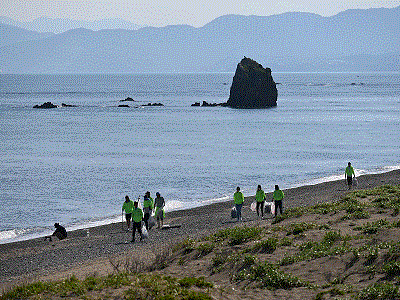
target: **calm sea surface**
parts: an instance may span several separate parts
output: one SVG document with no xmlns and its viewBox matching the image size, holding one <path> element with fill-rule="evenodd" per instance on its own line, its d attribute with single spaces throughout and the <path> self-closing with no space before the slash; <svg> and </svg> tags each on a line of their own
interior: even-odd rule
<svg viewBox="0 0 400 300">
<path fill-rule="evenodd" d="M 341 178 L 348 160 L 352 162 L 357 174 L 382 172 L 400 167 L 400 73 L 272 73 L 278 85 L 278 107 L 264 110 L 236 110 L 222 107 L 206 108 L 189 106 L 195 102 L 227 102 L 233 73 L 218 74 L 83 75 L 0 75 L 0 243 L 7 242 L 50 233 L 54 222 L 59 222 L 71 229 L 120 220 L 123 199 L 126 194 L 135 199 L 148 190 L 154 195 L 158 190 L 167 201 L 167 210 L 186 208 L 231 198 L 236 186 L 240 186 L 246 196 L 255 194 L 256 185 L 261 184 L 266 191 L 271 191 L 275 183 L 284 188 Z M 62 103 L 79 106 L 46 110 L 33 109 L 32 105 L 41 104 L 48 101 L 58 105 Z M 131 108 L 118 108 L 119 100 L 132 97 L 136 102 L 124 102 Z M 162 103 L 165 107 L 134 107 L 149 103 Z"/>
</svg>

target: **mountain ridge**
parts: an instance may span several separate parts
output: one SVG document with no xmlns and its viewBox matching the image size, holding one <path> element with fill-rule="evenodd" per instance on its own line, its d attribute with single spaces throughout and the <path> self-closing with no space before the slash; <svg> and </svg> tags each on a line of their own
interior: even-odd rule
<svg viewBox="0 0 400 300">
<path fill-rule="evenodd" d="M 75 29 L 45 37 L 40 37 L 6 45 L 0 48 L 0 71 L 4 73 L 71 73 L 182 72 L 201 72 L 232 71 L 243 56 L 250 57 L 275 71 L 366 71 L 373 70 L 392 71 L 400 68 L 400 7 L 392 9 L 355 10 L 360 17 L 355 18 L 352 11 L 347 11 L 331 17 L 324 17 L 310 13 L 287 13 L 269 16 L 255 16 L 227 15 L 219 17 L 199 28 L 188 25 L 173 25 L 162 27 L 146 27 L 135 30 L 113 29 L 106 29 L 95 31 L 88 29 Z M 331 63 L 344 60 L 350 63 Z M 384 63 L 387 56 L 388 62 Z"/>
</svg>

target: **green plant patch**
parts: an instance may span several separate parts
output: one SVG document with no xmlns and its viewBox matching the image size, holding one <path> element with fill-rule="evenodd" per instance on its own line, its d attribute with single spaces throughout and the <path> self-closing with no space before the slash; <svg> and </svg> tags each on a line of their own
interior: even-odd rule
<svg viewBox="0 0 400 300">
<path fill-rule="evenodd" d="M 357 298 L 361 300 L 396 300 L 400 298 L 399 290 L 398 287 L 392 284 L 388 283 L 375 283 L 368 286 L 359 292 Z"/>
</svg>

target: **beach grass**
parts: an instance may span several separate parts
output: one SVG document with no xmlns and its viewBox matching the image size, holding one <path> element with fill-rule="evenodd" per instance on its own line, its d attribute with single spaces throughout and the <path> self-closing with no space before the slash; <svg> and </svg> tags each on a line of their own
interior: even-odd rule
<svg viewBox="0 0 400 300">
<path fill-rule="evenodd" d="M 267 299 L 288 299 L 295 295 L 305 299 L 400 299 L 400 223 L 397 211 L 400 207 L 400 185 L 386 185 L 375 188 L 351 191 L 346 193 L 336 201 L 285 210 L 284 214 L 268 222 L 259 220 L 247 223 L 237 223 L 230 227 L 217 229 L 208 235 L 182 237 L 167 249 L 160 250 L 149 263 L 138 268 L 114 268 L 115 273 L 107 276 L 90 276 L 80 279 L 74 276 L 61 281 L 41 281 L 19 286 L 4 292 L 0 299 L 35 299 L 56 298 L 79 299 L 114 299 L 120 297 L 126 299 L 238 299 L 237 290 L 243 299 L 256 296 Z"/>
</svg>

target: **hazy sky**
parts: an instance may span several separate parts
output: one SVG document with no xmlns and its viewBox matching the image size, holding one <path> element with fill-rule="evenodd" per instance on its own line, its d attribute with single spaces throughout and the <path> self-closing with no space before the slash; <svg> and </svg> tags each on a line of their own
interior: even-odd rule
<svg viewBox="0 0 400 300">
<path fill-rule="evenodd" d="M 22 21 L 29 21 L 39 17 L 66 18 L 78 20 L 94 20 L 108 18 L 120 18 L 141 25 L 161 26 L 177 24 L 186 24 L 198 27 L 203 25 L 220 16 L 228 14 L 253 15 L 264 16 L 294 11 L 311 12 L 324 16 L 330 16 L 347 9 L 358 8 L 377 8 L 381 7 L 392 8 L 400 5 L 400 1 L 366 0 L 309 0 L 275 1 L 260 0 L 256 1 L 198 0 L 178 0 L 174 1 L 156 0 L 38 0 L 0 0 L 0 16 L 7 16 Z"/>
</svg>

